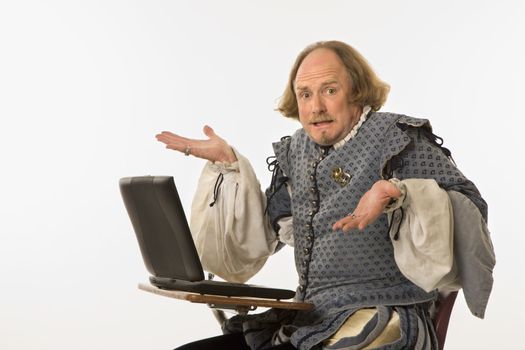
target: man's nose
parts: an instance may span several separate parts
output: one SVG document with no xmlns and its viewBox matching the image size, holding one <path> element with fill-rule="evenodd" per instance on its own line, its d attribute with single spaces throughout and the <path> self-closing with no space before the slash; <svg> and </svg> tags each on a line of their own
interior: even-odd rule
<svg viewBox="0 0 525 350">
<path fill-rule="evenodd" d="M 316 94 L 316 95 L 313 96 L 312 101 L 312 113 L 315 115 L 317 115 L 325 113 L 326 111 L 324 103 L 321 97 L 321 96 Z"/>
</svg>

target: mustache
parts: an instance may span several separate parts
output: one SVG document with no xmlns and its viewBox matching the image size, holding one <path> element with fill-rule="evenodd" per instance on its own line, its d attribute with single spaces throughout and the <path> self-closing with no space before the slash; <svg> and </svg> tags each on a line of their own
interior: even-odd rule
<svg viewBox="0 0 525 350">
<path fill-rule="evenodd" d="M 333 117 L 326 113 L 321 114 L 315 116 L 315 117 L 310 120 L 310 124 L 318 123 L 322 122 L 333 121 Z"/>
</svg>

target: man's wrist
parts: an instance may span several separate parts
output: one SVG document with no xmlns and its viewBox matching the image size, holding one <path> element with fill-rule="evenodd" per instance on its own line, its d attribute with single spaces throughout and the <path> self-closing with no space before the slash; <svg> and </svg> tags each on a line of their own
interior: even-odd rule
<svg viewBox="0 0 525 350">
<path fill-rule="evenodd" d="M 216 160 L 211 162 L 211 164 L 215 165 L 217 168 L 223 171 L 239 171 L 238 160 L 235 150 L 231 147 L 229 147 L 228 150 L 230 152 L 225 152 L 223 156 Z"/>
<path fill-rule="evenodd" d="M 223 158 L 217 161 L 223 163 L 227 163 L 231 164 L 234 163 L 238 160 L 232 147 L 229 146 L 228 149 L 229 150 L 225 152 L 223 157 L 220 158 Z"/>
<path fill-rule="evenodd" d="M 401 207 L 403 203 L 406 196 L 406 187 L 398 178 L 393 178 L 388 180 L 391 184 L 395 186 L 394 191 L 387 192 L 391 198 L 389 202 L 385 207 L 384 212 L 386 213 L 391 212 Z"/>
</svg>

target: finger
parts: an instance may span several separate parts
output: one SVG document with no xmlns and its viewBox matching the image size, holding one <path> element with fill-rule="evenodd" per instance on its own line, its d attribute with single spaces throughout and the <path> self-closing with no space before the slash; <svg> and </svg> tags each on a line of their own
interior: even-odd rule
<svg viewBox="0 0 525 350">
<path fill-rule="evenodd" d="M 181 142 L 198 142 L 202 140 L 192 139 L 170 132 L 171 131 L 164 131 L 159 134 L 156 136 L 166 140 L 170 140 L 175 141 L 175 140 Z"/>
<path fill-rule="evenodd" d="M 166 143 L 167 144 L 171 142 L 172 142 L 173 139 L 172 138 L 165 135 L 164 135 L 158 134 L 160 135 L 156 135 L 156 139 L 160 142 Z"/>
<path fill-rule="evenodd" d="M 177 148 L 186 147 L 184 146 L 190 144 L 190 143 L 186 141 L 182 141 L 178 139 L 163 137 L 164 136 L 159 136 L 157 139 L 158 141 L 163 143 L 167 145 L 167 146 L 171 146 Z"/>
<path fill-rule="evenodd" d="M 341 220 L 340 220 L 333 225 L 334 230 L 341 229 L 345 232 L 347 232 L 352 229 L 356 228 L 362 231 L 370 222 L 369 218 L 363 214 L 357 214 L 355 213 Z"/>
<path fill-rule="evenodd" d="M 332 228 L 334 231 L 342 228 L 343 226 L 348 224 L 355 220 L 351 215 L 349 215 L 339 220 L 335 223 L 333 224 Z"/>
<path fill-rule="evenodd" d="M 205 135 L 209 138 L 212 138 L 217 136 L 214 131 L 210 126 L 206 125 L 203 127 L 203 131 Z"/>
<path fill-rule="evenodd" d="M 357 215 L 355 221 L 354 219 L 355 227 L 360 229 L 362 223 L 367 221 L 367 217 L 366 214 L 359 214 L 361 215 Z"/>
<path fill-rule="evenodd" d="M 357 228 L 357 222 L 354 220 L 343 225 L 342 230 L 344 233 L 348 232 L 352 229 Z"/>
<path fill-rule="evenodd" d="M 173 141 L 186 142 L 186 143 L 195 141 L 197 140 L 187 138 L 170 132 L 164 131 L 162 133 L 157 136 L 165 140 Z"/>
<path fill-rule="evenodd" d="M 348 220 L 348 217 L 346 217 L 344 218 L 339 220 L 333 224 L 332 228 L 334 231 L 342 228 L 344 224 L 346 224 Z"/>
<path fill-rule="evenodd" d="M 182 153 L 186 153 L 187 148 L 189 147 L 190 152 L 188 153 L 192 153 L 191 150 L 192 150 L 190 146 L 179 144 L 175 144 L 169 143 L 171 144 L 167 144 L 166 147 L 168 149 L 174 150 Z"/>
<path fill-rule="evenodd" d="M 354 220 L 347 225 L 345 225 L 344 230 L 350 230 L 351 228 L 355 228 L 359 230 L 362 230 L 366 228 L 370 222 L 370 220 L 366 217 L 361 217 Z"/>
<path fill-rule="evenodd" d="M 163 131 L 155 136 L 158 136 L 156 137 L 172 138 L 176 138 L 180 137 L 180 136 L 169 131 Z"/>
<path fill-rule="evenodd" d="M 155 135 L 156 138 L 159 139 L 165 138 L 169 136 L 164 132 L 162 132 L 160 133 Z"/>
<path fill-rule="evenodd" d="M 158 134 L 157 136 L 156 134 L 156 139 L 161 142 L 165 143 L 169 143 L 173 141 L 173 140 L 177 140 L 177 138 L 170 135 L 162 134 Z"/>
<path fill-rule="evenodd" d="M 361 230 L 365 229 L 368 225 L 369 224 L 364 221 L 363 221 L 359 223 L 357 227 L 360 231 Z"/>
<path fill-rule="evenodd" d="M 368 214 L 366 211 L 362 210 L 358 211 L 359 207 L 354 213 L 355 218 L 354 222 L 353 222 L 355 226 L 354 227 L 360 230 L 364 229 L 368 224 Z"/>
</svg>

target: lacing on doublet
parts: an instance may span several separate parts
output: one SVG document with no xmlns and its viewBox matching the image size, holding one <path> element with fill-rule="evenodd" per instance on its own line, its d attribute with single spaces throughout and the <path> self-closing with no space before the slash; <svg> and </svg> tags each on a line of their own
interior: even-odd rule
<svg viewBox="0 0 525 350">
<path fill-rule="evenodd" d="M 275 156 L 269 156 L 266 160 L 268 170 L 272 172 L 272 176 L 270 185 L 269 190 L 270 195 L 268 196 L 267 203 L 265 210 L 265 215 L 268 211 L 268 207 L 270 202 L 275 195 L 286 183 L 289 178 L 283 175 L 280 169 L 279 164 Z"/>
</svg>

